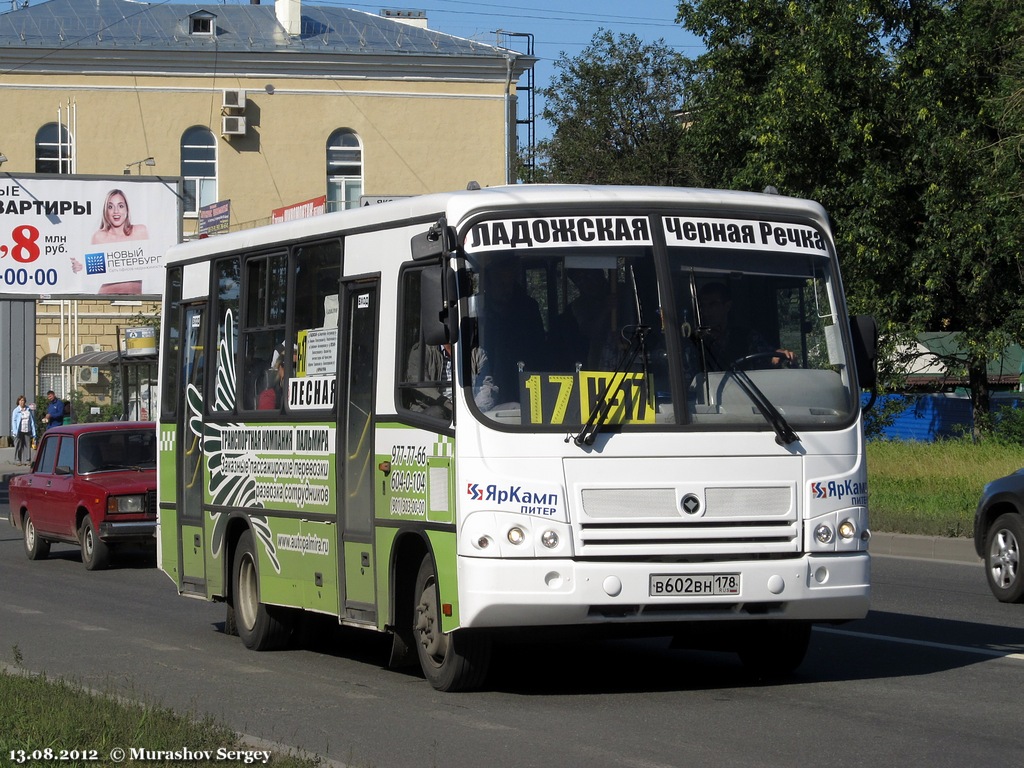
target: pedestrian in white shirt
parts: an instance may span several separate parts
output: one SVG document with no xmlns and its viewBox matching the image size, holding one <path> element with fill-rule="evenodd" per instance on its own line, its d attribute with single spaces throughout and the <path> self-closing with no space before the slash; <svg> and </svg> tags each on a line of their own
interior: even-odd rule
<svg viewBox="0 0 1024 768">
<path fill-rule="evenodd" d="M 26 405 L 26 399 L 23 395 L 18 397 L 17 404 L 12 413 L 11 429 L 15 442 L 15 457 L 17 465 L 26 465 L 31 463 L 31 446 L 36 437 L 36 430 L 34 414 Z"/>
</svg>

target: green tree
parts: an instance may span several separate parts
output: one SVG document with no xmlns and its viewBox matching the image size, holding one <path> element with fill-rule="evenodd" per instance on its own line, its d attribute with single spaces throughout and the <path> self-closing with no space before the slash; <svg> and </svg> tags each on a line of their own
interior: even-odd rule
<svg viewBox="0 0 1024 768">
<path fill-rule="evenodd" d="M 688 64 L 688 108 L 694 120 L 685 140 L 706 185 L 753 189 L 772 184 L 784 192 L 820 200 L 835 217 L 846 282 L 854 310 L 874 312 L 890 337 L 913 336 L 924 330 L 960 331 L 978 425 L 988 413 L 987 362 L 1024 333 L 1021 276 L 1020 196 L 1022 185 L 1019 139 L 1023 122 L 1012 98 L 1020 95 L 1022 10 L 1008 0 L 866 0 L 838 3 L 822 0 L 690 0 L 679 4 L 679 20 L 704 39 L 708 52 Z"/>
<path fill-rule="evenodd" d="M 907 8 L 903 41 L 895 56 L 899 94 L 895 109 L 905 126 L 899 188 L 905 192 L 898 201 L 906 213 L 906 264 L 893 264 L 877 253 L 871 264 L 889 287 L 888 294 L 897 317 L 913 329 L 959 331 L 961 342 L 960 362 L 966 370 L 974 411 L 975 439 L 991 424 L 987 365 L 1011 344 L 1024 338 L 1021 265 L 1022 249 L 1020 195 L 1024 169 L 1016 152 L 1009 152 L 1000 121 L 1005 93 L 1013 90 L 1012 60 L 1019 45 L 1022 15 L 1017 5 L 1004 0 L 918 1 Z"/>
<path fill-rule="evenodd" d="M 681 144 L 685 129 L 680 110 L 683 100 L 683 59 L 662 41 L 647 46 L 634 35 L 618 35 L 600 29 L 580 56 L 571 59 L 562 53 L 555 65 L 556 72 L 549 87 L 540 90 L 545 99 L 543 118 L 555 127 L 551 138 L 537 143 L 537 180 L 571 183 L 683 185 L 693 181 Z"/>
</svg>

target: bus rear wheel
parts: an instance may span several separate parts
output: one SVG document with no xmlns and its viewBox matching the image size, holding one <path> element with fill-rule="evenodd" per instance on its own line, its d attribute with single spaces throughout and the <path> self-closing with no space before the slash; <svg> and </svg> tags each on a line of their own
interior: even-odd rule
<svg viewBox="0 0 1024 768">
<path fill-rule="evenodd" d="M 441 691 L 463 691 L 477 688 L 484 682 L 490 662 L 492 645 L 489 637 L 470 630 L 462 630 L 446 633 L 441 630 L 437 581 L 433 560 L 429 554 L 423 558 L 417 576 L 414 593 L 413 631 L 418 658 L 424 675 L 434 688 Z"/>
<path fill-rule="evenodd" d="M 244 645 L 251 650 L 262 651 L 273 650 L 283 647 L 290 634 L 290 627 L 281 617 L 281 609 L 266 605 L 260 601 L 258 561 L 251 531 L 246 530 L 241 536 L 236 547 L 232 572 L 232 603 L 228 613 L 233 615 L 233 623 Z"/>
</svg>

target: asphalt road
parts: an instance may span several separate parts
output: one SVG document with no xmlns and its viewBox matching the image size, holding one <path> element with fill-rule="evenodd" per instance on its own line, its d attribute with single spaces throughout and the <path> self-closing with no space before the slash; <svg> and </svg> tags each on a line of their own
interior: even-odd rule
<svg viewBox="0 0 1024 768">
<path fill-rule="evenodd" d="M 807 659 L 795 677 L 774 685 L 750 679 L 732 655 L 672 650 L 664 640 L 522 645 L 502 649 L 486 691 L 470 694 L 438 694 L 420 677 L 384 669 L 389 645 L 379 636 L 313 622 L 295 648 L 275 653 L 255 654 L 222 632 L 223 607 L 178 597 L 171 582 L 143 555 L 106 572 L 85 572 L 76 549 L 56 544 L 48 561 L 28 562 L 18 532 L 0 518 L 0 662 L 183 711 L 213 715 L 240 732 L 312 752 L 349 766 L 477 768 L 488 765 L 656 768 L 663 766 L 961 766 L 973 764 L 1016 764 L 1024 747 L 1021 695 L 1024 690 L 1024 605 L 999 605 L 989 593 L 979 565 L 882 557 L 875 558 L 873 609 L 867 620 L 815 630 Z"/>
</svg>

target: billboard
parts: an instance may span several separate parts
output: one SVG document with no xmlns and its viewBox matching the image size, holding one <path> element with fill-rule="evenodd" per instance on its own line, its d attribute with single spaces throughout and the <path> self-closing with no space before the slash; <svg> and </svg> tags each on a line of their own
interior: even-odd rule
<svg viewBox="0 0 1024 768">
<path fill-rule="evenodd" d="M 230 199 L 203 206 L 199 209 L 198 233 L 201 238 L 216 234 L 224 234 L 228 232 L 230 227 Z"/>
<path fill-rule="evenodd" d="M 163 256 L 167 249 L 181 240 L 181 212 L 179 180 L 150 177 L 129 177 L 62 176 L 0 173 L 0 294 L 34 296 L 160 295 L 163 290 Z"/>
<path fill-rule="evenodd" d="M 274 224 L 301 219 L 324 214 L 326 211 L 326 195 L 272 210 L 271 223 Z"/>
</svg>

